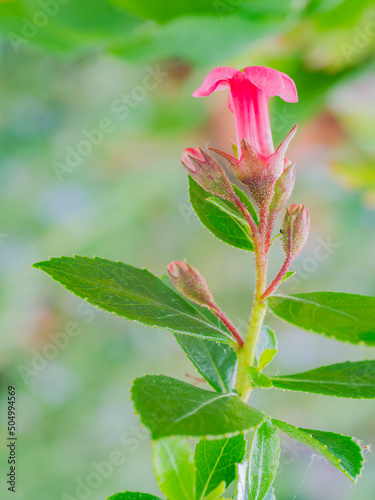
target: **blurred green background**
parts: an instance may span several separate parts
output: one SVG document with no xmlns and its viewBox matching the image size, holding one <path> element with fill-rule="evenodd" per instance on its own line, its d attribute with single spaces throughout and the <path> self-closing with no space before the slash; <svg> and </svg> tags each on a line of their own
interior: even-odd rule
<svg viewBox="0 0 375 500">
<path fill-rule="evenodd" d="M 278 98 L 271 100 L 274 141 L 280 141 L 297 121 L 300 128 L 288 155 L 298 164 L 297 185 L 291 201 L 304 203 L 310 209 L 312 221 L 310 241 L 294 265 L 297 275 L 282 287 L 285 292 L 331 290 L 375 295 L 375 72 L 375 6 L 371 0 L 253 0 L 184 0 L 179 2 L 147 0 L 4 0 L 0 2 L 0 99 L 1 103 L 0 134 L 0 269 L 1 331 L 0 342 L 1 408 L 1 497 L 28 500 L 102 500 L 116 491 L 137 490 L 159 494 L 152 470 L 149 436 L 135 415 L 128 395 L 131 382 L 137 375 L 161 373 L 187 380 L 194 370 L 171 335 L 110 316 L 83 303 L 30 265 L 51 256 L 79 254 L 123 261 L 161 275 L 170 260 L 185 258 L 203 272 L 217 300 L 242 331 L 249 314 L 254 275 L 252 255 L 232 248 L 208 234 L 189 208 L 186 177 L 180 163 L 181 150 L 187 146 L 210 146 L 228 150 L 235 134 L 225 92 L 201 100 L 190 97 L 209 70 L 220 65 L 240 67 L 259 64 L 272 66 L 289 74 L 296 81 L 300 103 L 287 105 Z M 369 453 L 364 475 L 356 486 L 309 449 L 285 439 L 282 462 L 275 486 L 278 500 L 373 500 L 375 488 L 375 458 Z M 354 435 L 369 444 L 375 440 L 374 402 L 344 400 L 271 390 L 253 394 L 252 404 L 291 424 Z M 374 350 L 339 343 L 292 328 L 270 317 L 279 337 L 280 348 L 273 371 L 288 373 L 338 361 L 374 358 Z M 17 387 L 18 461 L 17 494 L 8 492 L 3 482 L 6 468 L 6 388 L 10 383 Z M 277 244 L 272 254 L 271 274 L 276 273 L 283 254 Z M 99 474 L 116 449 L 122 462 Z"/>
</svg>

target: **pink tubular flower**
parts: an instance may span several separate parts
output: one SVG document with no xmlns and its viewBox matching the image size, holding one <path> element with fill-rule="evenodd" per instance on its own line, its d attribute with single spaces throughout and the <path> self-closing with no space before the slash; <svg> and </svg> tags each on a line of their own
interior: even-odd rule
<svg viewBox="0 0 375 500">
<path fill-rule="evenodd" d="M 271 68 L 260 66 L 250 66 L 241 71 L 228 67 L 217 68 L 210 72 L 200 87 L 193 93 L 193 97 L 201 97 L 210 95 L 214 91 L 229 88 L 229 107 L 234 114 L 236 130 L 238 152 L 241 153 L 241 142 L 244 138 L 261 156 L 268 157 L 274 152 L 268 109 L 268 101 L 270 97 L 278 95 L 286 102 L 298 102 L 296 87 L 292 79 L 285 74 Z"/>
</svg>

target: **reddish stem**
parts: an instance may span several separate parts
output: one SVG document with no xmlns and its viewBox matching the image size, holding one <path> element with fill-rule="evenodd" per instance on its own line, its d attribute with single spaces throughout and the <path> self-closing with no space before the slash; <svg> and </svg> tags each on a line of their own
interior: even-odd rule
<svg viewBox="0 0 375 500">
<path fill-rule="evenodd" d="M 253 238 L 258 232 L 258 228 L 253 218 L 247 209 L 241 201 L 236 195 L 233 200 L 236 205 L 244 216 L 250 227 L 252 234 Z"/>
<path fill-rule="evenodd" d="M 225 314 L 216 304 L 212 304 L 210 308 L 213 313 L 218 317 L 231 333 L 241 348 L 244 344 L 244 342 L 239 332 L 233 324 Z"/>
<path fill-rule="evenodd" d="M 263 242 L 265 242 L 264 234 L 266 233 L 267 227 L 268 217 L 269 203 L 265 203 L 262 207 L 260 213 L 260 215 L 259 220 L 260 218 L 259 227 L 259 232 L 263 237 Z"/>
<path fill-rule="evenodd" d="M 263 300 L 272 294 L 280 284 L 284 276 L 293 262 L 291 255 L 288 255 L 285 260 L 282 267 L 279 272 L 275 278 L 263 294 L 261 298 Z"/>
</svg>

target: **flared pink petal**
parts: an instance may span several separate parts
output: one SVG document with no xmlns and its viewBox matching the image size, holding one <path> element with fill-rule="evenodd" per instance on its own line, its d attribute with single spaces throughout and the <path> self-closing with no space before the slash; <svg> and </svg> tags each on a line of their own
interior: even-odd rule
<svg viewBox="0 0 375 500">
<path fill-rule="evenodd" d="M 236 74 L 241 73 L 240 71 L 230 67 L 220 67 L 211 71 L 207 76 L 200 87 L 194 91 L 192 95 L 195 97 L 202 97 L 210 95 L 213 91 L 218 90 L 223 90 L 228 87 L 228 81 L 236 75 Z"/>
<path fill-rule="evenodd" d="M 247 78 L 257 87 L 265 92 L 268 97 L 279 96 L 286 102 L 298 102 L 298 97 L 296 87 L 293 80 L 286 74 L 268 67 L 260 66 L 252 66 L 244 68 L 244 72 Z"/>
</svg>

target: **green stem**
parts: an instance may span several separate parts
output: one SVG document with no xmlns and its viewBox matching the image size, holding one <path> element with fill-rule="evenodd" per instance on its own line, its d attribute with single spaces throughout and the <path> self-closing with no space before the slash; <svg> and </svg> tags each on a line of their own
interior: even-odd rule
<svg viewBox="0 0 375 500">
<path fill-rule="evenodd" d="M 265 302 L 258 302 L 256 298 L 254 302 L 248 331 L 245 343 L 243 347 L 238 354 L 238 368 L 236 384 L 236 389 L 242 400 L 247 401 L 250 395 L 252 387 L 251 386 L 249 377 L 247 373 L 247 367 L 252 366 L 254 362 L 256 346 L 258 341 L 266 312 L 267 306 Z"/>
<path fill-rule="evenodd" d="M 257 274 L 255 294 L 252 311 L 245 343 L 238 353 L 238 365 L 236 385 L 236 389 L 242 400 L 247 401 L 250 395 L 252 388 L 249 377 L 247 373 L 247 367 L 254 365 L 255 353 L 267 308 L 267 304 L 262 300 L 262 296 L 266 288 L 267 272 L 267 260 L 269 245 L 267 245 L 265 236 L 268 229 L 266 221 L 268 214 L 268 205 L 260 215 L 259 233 L 254 235 L 254 248 L 256 259 L 256 270 Z"/>
</svg>

